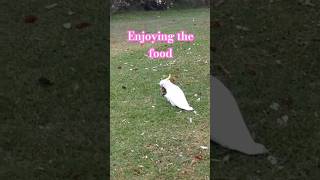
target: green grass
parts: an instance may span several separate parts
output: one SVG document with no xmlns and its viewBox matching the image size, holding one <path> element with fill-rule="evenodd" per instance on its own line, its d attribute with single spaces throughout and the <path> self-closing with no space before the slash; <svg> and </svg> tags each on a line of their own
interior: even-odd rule
<svg viewBox="0 0 320 180">
<path fill-rule="evenodd" d="M 132 12 L 113 15 L 111 19 L 111 96 L 111 155 L 111 178 L 116 179 L 170 179 L 177 178 L 204 179 L 209 176 L 209 150 L 202 150 L 199 146 L 209 146 L 209 55 L 209 9 L 193 9 L 189 10 L 173 10 L 158 12 Z M 175 60 L 151 60 L 144 56 L 151 45 L 127 44 L 127 29 L 142 30 L 153 32 L 160 30 L 167 33 L 175 33 L 181 30 L 186 30 L 190 33 L 195 33 L 197 40 L 193 43 L 181 43 L 177 42 L 173 45 Z M 179 112 L 180 110 L 170 105 L 160 94 L 158 82 L 170 73 L 178 76 L 179 85 L 184 91 L 189 102 L 196 110 L 198 115 L 191 112 Z M 192 160 L 199 155 L 204 157 L 193 164 Z M 166 44 L 157 44 L 156 48 L 167 48 Z M 193 122 L 189 124 L 189 117 L 193 117 Z M 201 98 L 200 102 L 195 100 L 199 97 Z M 195 98 L 194 94 L 200 95 Z"/>
<path fill-rule="evenodd" d="M 212 54 L 213 61 L 212 65 L 214 72 L 233 92 L 239 104 L 248 126 L 257 141 L 263 143 L 270 151 L 269 155 L 255 157 L 245 155 L 227 150 L 212 144 L 212 173 L 216 179 L 318 179 L 320 175 L 319 171 L 320 143 L 320 121 L 319 117 L 320 101 L 320 72 L 319 29 L 320 5 L 318 1 L 311 1 L 316 5 L 313 7 L 301 5 L 296 1 L 275 1 L 271 3 L 267 1 L 239 1 L 231 0 L 216 8 L 211 7 L 211 20 L 217 25 L 212 28 L 212 44 L 216 49 Z M 281 125 L 276 120 L 286 114 L 289 118 L 286 125 Z M 269 107 L 274 101 L 280 105 L 279 111 L 274 111 Z M 273 165 L 267 160 L 270 154 L 277 159 L 277 164 Z M 250 31 L 243 31 L 236 29 L 237 25 L 248 27 Z M 225 156 L 230 156 L 229 161 L 222 161 Z M 229 74 L 222 70 L 221 64 Z"/>
<path fill-rule="evenodd" d="M 5 29 L 1 28 L 4 45 L 1 49 L 0 102 L 0 180 L 43 179 L 107 179 L 108 147 L 106 138 L 108 133 L 107 114 L 107 92 L 108 88 L 107 63 L 107 29 L 105 1 L 88 2 L 83 0 L 77 1 L 51 1 L 34 0 L 30 1 L 1 1 L 1 11 Z M 50 80 L 54 85 L 45 87 L 40 85 L 38 80 L 41 76 Z M 38 20 L 32 24 L 25 24 L 24 17 L 28 15 L 38 16 Z M 81 30 L 75 28 L 75 24 L 88 21 L 92 25 Z M 66 22 L 72 22 L 72 29 L 66 29 L 61 25 Z M 58 3 L 58 7 L 48 10 L 44 7 L 53 3 Z M 76 13 L 71 16 L 67 14 L 69 9 Z"/>
</svg>

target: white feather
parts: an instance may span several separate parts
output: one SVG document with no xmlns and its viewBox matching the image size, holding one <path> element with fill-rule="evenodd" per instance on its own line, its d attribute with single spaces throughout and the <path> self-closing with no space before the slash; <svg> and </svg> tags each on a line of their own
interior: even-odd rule
<svg viewBox="0 0 320 180">
<path fill-rule="evenodd" d="M 166 89 L 166 94 L 164 95 L 167 100 L 168 101 L 169 101 L 172 106 L 175 106 L 181 109 L 187 110 L 188 111 L 192 111 L 193 109 L 188 103 L 184 93 L 178 86 L 174 84 L 167 78 L 168 79 L 161 80 L 159 84 L 160 86 Z"/>
<path fill-rule="evenodd" d="M 249 131 L 246 125 L 239 108 L 234 98 L 229 90 L 218 80 L 214 77 L 212 77 L 211 82 L 213 85 L 212 93 L 214 98 L 211 98 L 211 140 L 212 140 L 225 147 L 242 152 L 246 154 L 253 155 L 267 153 L 268 151 L 264 145 L 255 142 L 251 136 Z"/>
</svg>

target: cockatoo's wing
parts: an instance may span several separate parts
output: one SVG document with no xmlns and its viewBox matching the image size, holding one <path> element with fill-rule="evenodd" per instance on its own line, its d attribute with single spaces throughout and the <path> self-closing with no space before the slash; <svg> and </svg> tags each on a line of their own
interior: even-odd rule
<svg viewBox="0 0 320 180">
<path fill-rule="evenodd" d="M 193 109 L 188 103 L 186 98 L 182 90 L 177 86 L 173 84 L 171 84 L 173 85 L 166 89 L 167 93 L 165 96 L 170 103 L 174 106 L 178 106 L 177 107 L 185 110 L 192 111 Z"/>
<path fill-rule="evenodd" d="M 211 115 L 211 139 L 219 144 L 228 148 L 242 152 L 246 154 L 252 155 L 266 153 L 267 149 L 261 144 L 254 142 L 244 121 L 242 117 L 241 113 L 235 100 L 231 93 L 220 81 L 213 77 L 212 76 L 213 90 L 213 96 L 211 99 Z"/>
<path fill-rule="evenodd" d="M 172 96 L 171 98 L 170 94 L 166 93 L 168 94 L 166 94 L 163 96 L 167 99 L 168 103 L 169 101 L 172 106 L 176 106 L 174 102 Z"/>
</svg>

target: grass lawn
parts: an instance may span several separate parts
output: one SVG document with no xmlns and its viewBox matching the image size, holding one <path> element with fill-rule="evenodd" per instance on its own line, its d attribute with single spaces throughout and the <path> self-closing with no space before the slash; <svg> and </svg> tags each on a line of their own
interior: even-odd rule
<svg viewBox="0 0 320 180">
<path fill-rule="evenodd" d="M 300 4 L 296 1 L 255 1 L 242 1 L 230 0 L 217 7 L 211 7 L 212 37 L 212 53 L 214 73 L 231 89 L 237 99 L 248 126 L 257 141 L 262 143 L 270 150 L 270 154 L 263 156 L 248 156 L 227 150 L 213 144 L 211 160 L 213 168 L 212 173 L 216 179 L 280 179 L 319 179 L 320 175 L 320 92 L 320 49 L 320 1 L 312 1 L 314 6 Z M 269 108 L 273 104 L 278 104 L 280 108 Z"/>
<path fill-rule="evenodd" d="M 175 178 L 190 179 L 205 179 L 209 177 L 210 159 L 209 150 L 200 149 L 200 145 L 209 147 L 209 98 L 210 94 L 209 69 L 209 15 L 209 9 L 190 9 L 188 10 L 173 10 L 154 12 L 129 12 L 112 15 L 110 36 L 111 56 L 110 64 L 111 68 L 111 92 L 110 96 L 111 116 L 110 126 L 111 130 L 111 178 L 116 179 L 171 179 Z M 196 35 L 196 41 L 192 43 L 173 43 L 175 60 L 150 60 L 145 55 L 150 45 L 127 44 L 127 29 L 132 29 L 137 31 L 144 30 L 148 32 L 156 32 L 160 30 L 166 33 L 175 33 L 181 30 L 185 30 Z M 166 77 L 170 73 L 178 76 L 178 85 L 183 89 L 190 104 L 194 107 L 198 114 L 190 112 L 183 112 L 172 106 L 160 95 L 159 84 L 160 79 Z M 163 44 L 155 44 L 157 49 L 165 49 L 170 46 Z M 193 122 L 188 122 L 191 117 Z"/>
<path fill-rule="evenodd" d="M 96 179 L 106 179 L 108 170 L 107 165 L 108 160 L 107 156 L 108 148 L 107 143 L 108 125 L 106 120 L 107 114 L 108 68 L 107 63 L 107 44 L 108 28 L 106 20 L 107 16 L 105 1 L 99 1 L 89 2 L 84 0 L 54 1 L 32 0 L 28 1 L 1 1 L 1 14 L 2 22 L 1 35 L 2 42 L 0 64 L 0 159 L 0 180 L 63 179 L 77 179 L 81 180 Z M 34 22 L 25 23 L 27 16 L 33 16 L 37 18 Z M 76 25 L 83 22 L 91 24 L 84 28 L 77 28 Z M 46 6 L 57 2 L 56 7 L 47 10 Z M 63 23 L 71 22 L 71 29 L 64 28 Z M 69 11 L 75 12 L 69 15 Z"/>
</svg>

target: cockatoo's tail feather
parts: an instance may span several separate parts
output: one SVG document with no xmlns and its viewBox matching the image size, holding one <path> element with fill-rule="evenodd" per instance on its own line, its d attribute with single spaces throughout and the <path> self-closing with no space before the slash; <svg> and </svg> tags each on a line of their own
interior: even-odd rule
<svg viewBox="0 0 320 180">
<path fill-rule="evenodd" d="M 212 90 L 213 94 L 213 98 L 211 98 L 211 106 L 212 104 L 211 112 L 212 116 L 211 117 L 211 140 L 212 140 L 227 148 L 239 151 L 249 155 L 263 154 L 268 152 L 264 145 L 255 142 L 251 136 L 249 131 L 246 125 L 239 108 L 234 98 L 229 90 L 218 80 L 213 76 L 211 80 L 214 88 Z"/>
<path fill-rule="evenodd" d="M 193 111 L 194 109 L 190 106 L 184 108 L 180 108 L 188 111 Z"/>
</svg>

